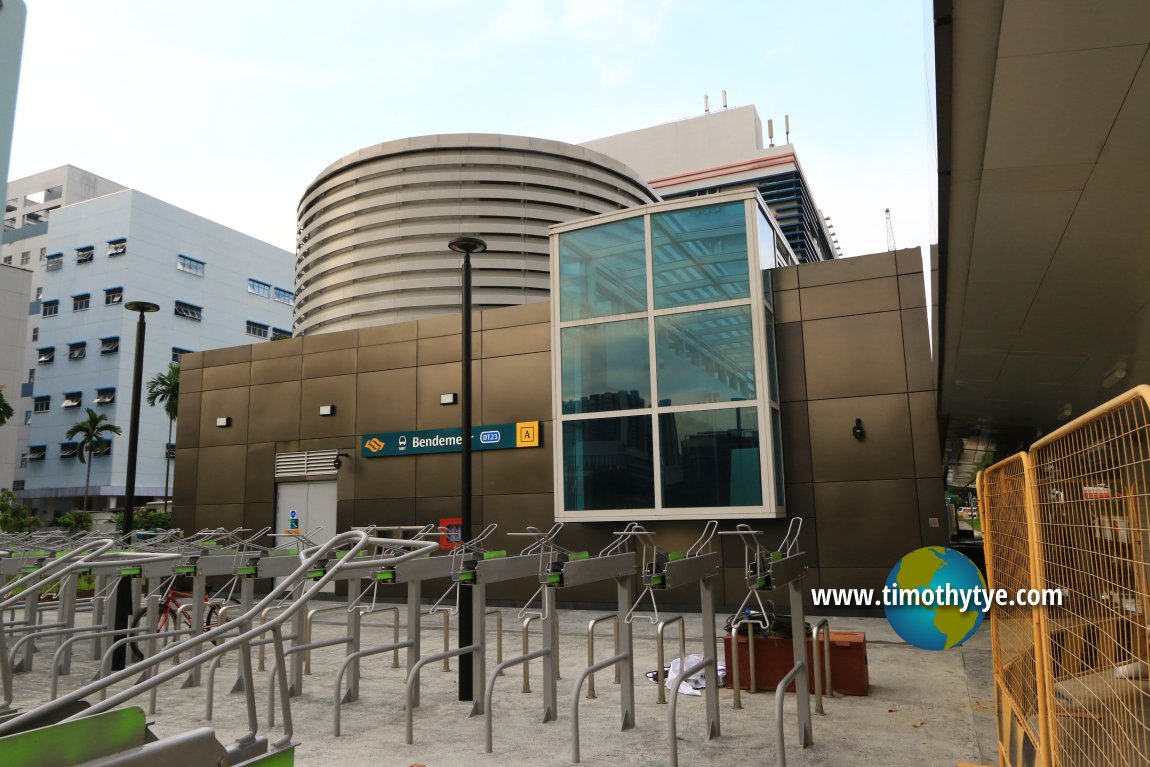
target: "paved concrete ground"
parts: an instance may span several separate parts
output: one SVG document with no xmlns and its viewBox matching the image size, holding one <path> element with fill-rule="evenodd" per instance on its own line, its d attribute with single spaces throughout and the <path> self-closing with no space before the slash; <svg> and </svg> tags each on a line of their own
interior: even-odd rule
<svg viewBox="0 0 1150 767">
<path fill-rule="evenodd" d="M 591 612 L 561 611 L 561 672 L 558 721 L 542 724 L 541 664 L 530 664 L 532 694 L 521 693 L 522 669 L 513 669 L 497 683 L 494 699 L 494 753 L 484 753 L 484 718 L 469 718 L 470 705 L 456 700 L 455 660 L 449 674 L 437 663 L 424 669 L 421 705 L 415 712 L 415 745 L 404 744 L 403 670 L 390 668 L 390 654 L 364 660 L 361 700 L 343 707 L 343 737 L 332 737 L 333 679 L 343 654 L 342 647 L 315 651 L 303 695 L 292 700 L 298 766 L 381 765 L 444 767 L 459 765 L 570 765 L 572 683 L 586 663 L 586 625 Z M 996 765 L 988 624 L 962 648 L 941 652 L 924 652 L 901 642 L 883 619 L 831 618 L 833 630 L 861 630 L 867 633 L 871 689 L 869 697 L 839 697 L 825 701 L 826 716 L 813 716 L 814 745 L 804 750 L 797 748 L 793 695 L 787 696 L 787 764 L 803 767 L 872 765 L 890 767 L 952 766 L 962 762 Z M 590 765 L 668 765 L 667 706 L 656 704 L 656 687 L 642 675 L 656 666 L 655 628 L 640 617 L 635 627 L 637 721 L 635 729 L 621 733 L 618 688 L 611 683 L 611 671 L 597 675 L 597 700 L 580 699 L 582 763 Z M 777 764 L 773 722 L 774 692 L 743 696 L 743 710 L 733 710 L 731 691 L 720 691 L 722 737 L 708 741 L 704 735 L 703 698 L 682 696 L 678 705 L 680 765 Z M 161 735 L 201 726 L 213 726 L 227 744 L 245 730 L 243 695 L 227 694 L 236 669 L 231 659 L 222 666 L 213 722 L 204 719 L 205 688 L 181 689 L 172 684 L 160 690 L 154 729 Z M 16 703 L 25 708 L 47 691 L 46 652 L 33 672 L 16 676 Z M 504 657 L 518 653 L 521 643 L 515 609 L 505 609 Z M 343 633 L 339 611 L 319 615 L 314 638 L 338 637 Z M 280 727 L 267 728 L 267 674 L 258 680 L 260 726 L 273 740 L 283 734 Z M 382 615 L 377 627 L 365 626 L 364 646 L 392 641 Z M 688 653 L 701 651 L 702 622 L 697 615 L 688 617 Z M 423 640 L 426 653 L 442 647 L 439 620 L 425 624 Z M 74 690 L 95 665 L 83 659 L 61 688 Z M 607 626 L 601 628 L 597 658 L 612 655 Z M 538 648 L 538 624 L 534 624 L 531 647 Z M 493 646 L 488 653 L 489 670 L 496 662 Z M 669 641 L 668 654 L 677 654 L 677 641 Z"/>
</svg>

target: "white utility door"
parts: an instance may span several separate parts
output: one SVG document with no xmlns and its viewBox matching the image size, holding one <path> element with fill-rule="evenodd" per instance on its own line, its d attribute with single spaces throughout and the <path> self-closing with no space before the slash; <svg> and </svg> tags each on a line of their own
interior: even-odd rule
<svg viewBox="0 0 1150 767">
<path fill-rule="evenodd" d="M 336 507 L 337 493 L 335 481 L 318 482 L 277 482 L 276 533 L 280 534 L 298 531 L 303 534 L 308 534 L 315 543 L 325 542 L 336 534 Z M 277 544 L 286 543 L 286 538 L 278 537 Z M 329 585 L 324 591 L 334 591 L 334 586 Z"/>
</svg>

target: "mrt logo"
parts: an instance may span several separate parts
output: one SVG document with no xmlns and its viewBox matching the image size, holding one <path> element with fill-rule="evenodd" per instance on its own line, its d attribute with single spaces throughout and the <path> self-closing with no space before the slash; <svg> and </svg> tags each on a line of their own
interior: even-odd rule
<svg viewBox="0 0 1150 767">
<path fill-rule="evenodd" d="M 372 453 L 377 453 L 385 447 L 385 443 L 377 438 L 373 438 L 365 443 L 364 447 Z"/>
</svg>

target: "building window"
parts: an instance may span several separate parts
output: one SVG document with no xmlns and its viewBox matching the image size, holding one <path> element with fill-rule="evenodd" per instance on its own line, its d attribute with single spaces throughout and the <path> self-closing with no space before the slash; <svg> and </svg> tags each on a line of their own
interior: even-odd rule
<svg viewBox="0 0 1150 767">
<path fill-rule="evenodd" d="M 273 327 L 271 331 L 271 341 L 290 339 L 292 336 L 290 331 L 283 329 Z"/>
<path fill-rule="evenodd" d="M 41 247 L 39 253 L 39 261 L 43 262 L 46 258 L 46 247 Z"/>
<path fill-rule="evenodd" d="M 644 311 L 647 307 L 644 221 L 642 215 L 629 219 L 561 234 L 559 238 L 560 304 L 561 320 L 573 320 Z"/>
<path fill-rule="evenodd" d="M 107 306 L 123 304 L 123 287 L 116 287 L 105 289 L 105 305 Z"/>
<path fill-rule="evenodd" d="M 12 263 L 12 257 L 13 256 L 9 255 L 3 257 L 3 263 L 6 265 L 11 265 Z"/>
<path fill-rule="evenodd" d="M 86 342 L 75 342 L 69 344 L 69 360 L 79 360 L 86 357 Z"/>
<path fill-rule="evenodd" d="M 49 210 L 43 210 L 41 211 L 33 212 L 24 214 L 23 219 L 23 226 L 32 226 L 43 223 L 46 223 L 48 219 Z"/>
<path fill-rule="evenodd" d="M 119 337 L 110 337 L 101 339 L 101 355 L 117 354 L 119 350 Z"/>
<path fill-rule="evenodd" d="M 27 467 L 28 459 L 28 453 L 22 453 L 20 460 L 20 468 L 23 469 Z"/>
<path fill-rule="evenodd" d="M 51 364 L 54 360 L 54 347 L 44 347 L 38 349 L 38 364 L 42 365 Z"/>
<path fill-rule="evenodd" d="M 205 262 L 192 258 L 182 254 L 177 255 L 177 268 L 182 271 L 198 276 L 204 276 L 205 272 Z"/>
<path fill-rule="evenodd" d="M 81 406 L 82 402 L 82 392 L 68 392 L 63 395 L 64 399 L 61 406 L 64 408 L 77 408 Z"/>
<path fill-rule="evenodd" d="M 35 292 L 35 300 L 39 301 L 42 299 L 43 291 L 43 287 L 36 287 Z"/>
<path fill-rule="evenodd" d="M 112 439 L 98 439 L 95 443 L 91 455 L 98 457 L 109 456 L 112 452 Z"/>
<path fill-rule="evenodd" d="M 94 246 L 84 246 L 76 249 L 76 264 L 84 264 L 91 263 L 94 259 Z"/>
<path fill-rule="evenodd" d="M 274 290 L 274 300 L 289 305 L 294 305 L 295 297 L 295 293 L 282 288 L 276 287 Z"/>
<path fill-rule="evenodd" d="M 107 241 L 108 247 L 107 256 L 112 257 L 125 254 L 127 246 L 125 238 L 119 238 Z"/>
<path fill-rule="evenodd" d="M 116 388 L 102 388 L 96 390 L 95 404 L 102 405 L 112 404 L 115 402 L 116 392 Z"/>
<path fill-rule="evenodd" d="M 182 355 L 190 353 L 192 351 L 180 348 L 174 347 L 171 350 L 171 362 L 179 364 L 181 359 Z"/>
<path fill-rule="evenodd" d="M 35 342 L 39 340 L 39 328 L 35 326 L 32 330 L 32 336 L 31 341 Z"/>
<path fill-rule="evenodd" d="M 30 410 L 26 410 L 24 416 L 24 424 L 28 426 L 31 422 L 33 411 Z"/>
<path fill-rule="evenodd" d="M 56 316 L 59 311 L 59 301 L 55 300 L 42 302 L 42 317 L 49 317 Z"/>
<path fill-rule="evenodd" d="M 49 411 L 51 406 L 51 396 L 44 396 L 34 397 L 34 404 L 33 413 L 44 413 Z"/>
<path fill-rule="evenodd" d="M 175 449 L 176 447 L 174 443 L 166 443 L 165 454 L 167 460 L 173 460 L 175 457 Z"/>
<path fill-rule="evenodd" d="M 650 216 L 653 260 L 654 305 L 656 309 L 718 301 L 749 298 L 748 242 L 745 219 L 745 208 L 742 201 L 684 209 Z"/>
<path fill-rule="evenodd" d="M 271 297 L 271 285 L 255 279 L 248 279 L 248 292 L 267 298 Z"/>
<path fill-rule="evenodd" d="M 269 330 L 269 326 L 248 320 L 246 324 L 246 331 L 247 335 L 262 338 L 268 338 Z"/>
<path fill-rule="evenodd" d="M 35 368 L 33 368 L 28 370 L 28 374 L 27 383 L 34 383 L 35 377 Z"/>
<path fill-rule="evenodd" d="M 20 265 L 25 266 L 29 264 L 31 255 L 30 251 L 25 251 L 27 252 L 22 252 L 20 260 Z"/>
<path fill-rule="evenodd" d="M 47 256 L 45 269 L 48 271 L 53 271 L 61 269 L 63 265 L 63 253 L 55 253 Z"/>
<path fill-rule="evenodd" d="M 78 443 L 74 442 L 60 443 L 59 457 L 62 459 L 67 459 L 76 458 L 78 454 Z"/>
<path fill-rule="evenodd" d="M 175 301 L 174 315 L 198 322 L 202 320 L 202 307 L 193 305 L 179 301 Z"/>
<path fill-rule="evenodd" d="M 85 293 L 73 296 L 73 311 L 83 311 L 89 309 L 90 303 L 90 294 Z"/>
<path fill-rule="evenodd" d="M 29 445 L 28 460 L 31 461 L 41 461 L 45 460 L 46 454 L 46 445 Z"/>
</svg>

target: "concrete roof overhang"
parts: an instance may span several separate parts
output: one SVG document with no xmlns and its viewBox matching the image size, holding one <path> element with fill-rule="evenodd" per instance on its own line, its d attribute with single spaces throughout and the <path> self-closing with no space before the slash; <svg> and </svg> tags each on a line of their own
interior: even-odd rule
<svg viewBox="0 0 1150 767">
<path fill-rule="evenodd" d="M 982 0 L 975 2 L 934 1 L 938 108 L 940 288 L 939 410 L 949 464 L 958 463 L 963 443 L 1008 453 L 1134 384 L 1150 380 L 1150 61 L 1150 4 L 1141 0 Z M 969 472 L 960 471 L 955 481 L 964 483 Z"/>
</svg>

